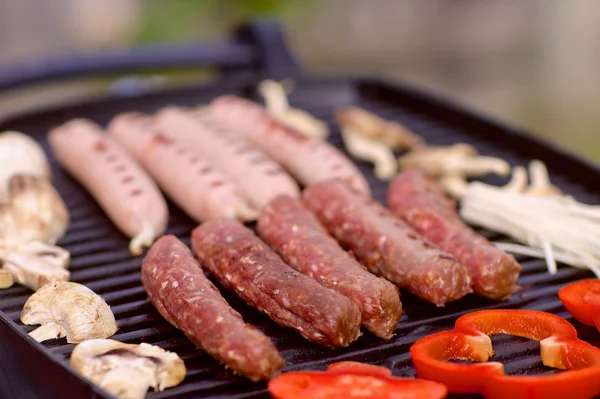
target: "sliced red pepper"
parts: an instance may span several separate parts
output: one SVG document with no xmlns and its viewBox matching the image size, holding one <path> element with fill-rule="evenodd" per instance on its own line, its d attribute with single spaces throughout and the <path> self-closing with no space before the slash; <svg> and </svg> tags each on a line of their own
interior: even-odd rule
<svg viewBox="0 0 600 399">
<path fill-rule="evenodd" d="M 558 295 L 564 306 L 573 316 L 577 320 L 585 325 L 594 326 L 600 331 L 600 280 L 596 279 L 589 279 L 570 284 L 560 289 Z"/>
<path fill-rule="evenodd" d="M 546 399 L 557 398 L 588 399 L 600 394 L 600 349 L 578 339 L 576 330 L 570 323 L 558 316 L 544 312 L 521 310 L 486 310 L 471 313 L 458 318 L 453 330 L 438 333 L 419 339 L 411 348 L 411 359 L 419 377 L 440 382 L 446 385 L 450 392 L 463 393 L 479 393 L 488 399 L 508 398 L 513 399 Z M 541 358 L 544 365 L 569 371 L 550 375 L 526 376 L 508 376 L 504 374 L 504 367 L 502 363 L 496 362 L 469 364 L 452 363 L 447 360 L 467 360 L 486 362 L 494 354 L 489 334 L 508 334 L 533 339 L 540 341 Z"/>
<path fill-rule="evenodd" d="M 444 399 L 447 395 L 447 388 L 441 384 L 420 379 L 392 377 L 390 369 L 356 362 L 341 362 L 330 365 L 326 372 L 313 371 L 303 372 L 287 372 L 270 381 L 268 387 L 270 394 L 276 399 L 415 399 Z"/>
<path fill-rule="evenodd" d="M 390 369 L 383 367 L 364 363 L 349 361 L 340 362 L 334 363 L 328 366 L 327 373 L 330 374 L 334 373 L 339 374 L 345 374 L 362 375 L 378 377 L 392 377 L 392 373 Z"/>
</svg>

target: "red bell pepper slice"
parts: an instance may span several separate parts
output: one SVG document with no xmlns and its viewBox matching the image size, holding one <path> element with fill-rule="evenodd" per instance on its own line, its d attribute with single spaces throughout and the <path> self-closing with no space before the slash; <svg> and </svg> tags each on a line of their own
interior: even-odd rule
<svg viewBox="0 0 600 399">
<path fill-rule="evenodd" d="M 562 288 L 558 291 L 558 296 L 565 307 L 574 318 L 585 325 L 594 326 L 600 331 L 600 280 L 596 279 L 589 279 L 576 282 L 568 285 Z"/>
<path fill-rule="evenodd" d="M 600 349 L 578 339 L 576 330 L 570 323 L 558 316 L 544 312 L 523 310 L 486 310 L 470 313 L 457 319 L 454 329 L 427 336 L 417 341 L 410 349 L 412 361 L 419 377 L 443 383 L 448 387 L 449 392 L 464 393 L 478 393 L 489 399 L 509 398 L 514 399 L 546 399 L 557 398 L 588 399 L 600 393 Z M 486 362 L 494 354 L 489 334 L 508 334 L 533 339 L 540 341 L 541 358 L 544 365 L 569 371 L 551 375 L 523 376 L 505 376 L 503 364 L 498 362 L 467 364 L 452 363 L 447 360 L 470 360 L 480 362 Z"/>
<path fill-rule="evenodd" d="M 420 379 L 392 377 L 390 369 L 356 362 L 340 362 L 330 365 L 326 372 L 312 371 L 287 372 L 270 381 L 268 387 L 270 394 L 276 399 L 415 399 L 442 399 L 447 397 L 447 388 L 441 384 Z"/>
</svg>

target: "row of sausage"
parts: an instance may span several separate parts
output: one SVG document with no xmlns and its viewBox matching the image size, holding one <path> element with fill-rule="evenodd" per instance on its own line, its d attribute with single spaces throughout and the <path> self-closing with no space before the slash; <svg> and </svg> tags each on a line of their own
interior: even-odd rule
<svg viewBox="0 0 600 399">
<path fill-rule="evenodd" d="M 341 178 L 363 194 L 369 194 L 369 186 L 352 161 L 327 142 L 306 137 L 287 128 L 276 121 L 258 104 L 232 96 L 224 96 L 213 101 L 211 105 L 201 111 L 172 107 L 165 108 L 153 115 L 127 113 L 116 116 L 104 131 L 101 127 L 88 120 L 76 119 L 54 129 L 48 134 L 51 148 L 59 163 L 89 191 L 119 229 L 131 239 L 130 250 L 137 255 L 165 231 L 168 221 L 168 210 L 161 189 L 183 210 L 197 222 L 223 217 L 247 221 L 254 220 L 262 207 L 278 195 L 299 196 L 300 190 L 296 180 L 305 186 L 331 178 Z"/>
<path fill-rule="evenodd" d="M 403 312 L 398 287 L 409 290 L 416 295 L 439 306 L 472 292 L 498 299 L 506 299 L 515 289 L 520 267 L 515 261 L 464 225 L 450 209 L 451 203 L 438 188 L 419 171 L 407 171 L 397 176 L 390 188 L 389 197 L 394 209 L 401 209 L 411 215 L 411 223 L 354 189 L 338 178 L 310 185 L 303 191 L 301 199 L 279 195 L 260 211 L 257 226 L 258 236 L 237 220 L 219 219 L 204 222 L 192 232 L 192 252 L 174 236 L 161 237 L 152 247 L 143 261 L 142 280 L 149 297 L 165 319 L 183 331 L 193 342 L 232 369 L 254 380 L 271 378 L 283 368 L 283 360 L 268 337 L 243 321 L 241 315 L 230 307 L 214 285 L 204 275 L 202 267 L 206 268 L 223 287 L 235 293 L 249 305 L 266 314 L 279 325 L 293 329 L 310 341 L 333 348 L 348 346 L 361 336 L 361 325 L 380 338 L 390 339 Z M 415 227 L 436 240 L 439 246 L 418 233 Z"/>
</svg>

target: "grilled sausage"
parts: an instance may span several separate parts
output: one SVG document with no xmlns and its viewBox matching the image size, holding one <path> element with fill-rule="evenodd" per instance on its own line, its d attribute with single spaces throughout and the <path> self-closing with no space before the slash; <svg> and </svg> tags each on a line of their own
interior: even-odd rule
<svg viewBox="0 0 600 399">
<path fill-rule="evenodd" d="M 325 230 L 313 214 L 303 207 L 301 201 L 285 196 L 280 196 L 269 203 L 259 214 L 257 227 L 259 234 L 284 261 L 297 270 L 315 279 L 322 284 L 341 293 L 354 301 L 361 310 L 363 325 L 374 334 L 385 339 L 391 338 L 394 330 L 402 314 L 402 309 L 398 288 L 387 280 L 377 277 L 370 273 L 342 248 Z"/>
<path fill-rule="evenodd" d="M 236 220 L 212 220 L 199 226 L 192 233 L 192 248 L 200 261 L 220 282 L 225 287 L 233 291 L 250 305 L 266 314 L 279 325 L 294 329 L 307 339 L 329 347 L 347 346 L 360 336 L 361 315 L 359 310 L 353 302 L 339 293 L 321 285 L 311 278 L 300 273 L 290 267 L 250 230 Z"/>
<path fill-rule="evenodd" d="M 257 329 L 245 323 L 239 313 L 232 309 L 213 284 L 205 277 L 200 266 L 187 246 L 175 237 L 170 235 L 162 237 L 156 241 L 142 262 L 142 279 L 143 285 L 150 299 L 161 315 L 171 324 L 182 331 L 196 345 L 207 351 L 210 355 L 235 371 L 255 381 L 272 378 L 280 372 L 284 365 L 284 361 L 269 338 Z"/>
<path fill-rule="evenodd" d="M 388 194 L 388 206 L 394 213 L 408 222 L 420 233 L 442 249 L 450 253 L 467 266 L 473 281 L 474 292 L 492 299 L 501 300 L 508 299 L 517 288 L 516 284 L 520 273 L 521 267 L 512 256 L 505 253 L 496 247 L 465 224 L 457 213 L 455 201 L 446 196 L 441 189 L 420 170 L 413 169 L 402 172 L 390 183 Z"/>
<path fill-rule="evenodd" d="M 143 248 L 151 245 L 157 237 L 163 234 L 166 229 L 168 221 L 168 208 L 165 200 L 157 186 L 141 167 L 134 161 L 120 144 L 105 135 L 100 126 L 88 120 L 75 119 L 50 131 L 48 137 L 52 152 L 60 164 L 64 168 L 82 185 L 86 188 L 121 232 L 131 239 L 129 247 L 131 254 L 140 255 Z"/>
<path fill-rule="evenodd" d="M 284 194 L 299 198 L 299 189 L 297 183 L 273 160 L 265 154 L 248 144 L 243 137 L 236 136 L 226 130 L 202 122 L 190 112 L 180 108 L 170 107 L 162 110 L 156 116 L 156 122 L 160 129 L 175 139 L 188 142 L 194 150 L 212 165 L 224 173 L 240 190 L 249 203 L 257 209 L 261 208 L 278 195 Z"/>
<path fill-rule="evenodd" d="M 108 130 L 110 136 L 122 144 L 149 173 L 168 196 L 191 217 L 198 222 L 220 217 L 250 220 L 256 218 L 256 213 L 237 192 L 233 185 L 222 173 L 211 166 L 184 142 L 174 139 L 158 128 L 151 117 L 135 113 L 128 113 L 115 117 L 109 125 Z"/>
<path fill-rule="evenodd" d="M 391 212 L 374 200 L 360 195 L 339 179 L 314 185 L 306 189 L 303 194 L 304 204 L 312 211 L 331 234 L 347 249 L 352 251 L 355 255 L 371 272 L 384 277 L 402 288 L 406 288 L 417 296 L 438 306 L 458 299 L 471 292 L 471 280 L 466 266 L 459 262 L 450 254 L 441 250 L 420 235 L 403 221 L 394 217 Z"/>
<path fill-rule="evenodd" d="M 271 117 L 263 107 L 256 103 L 240 98 L 232 96 L 223 96 L 214 100 L 208 108 L 208 115 L 220 124 L 245 137 L 253 144 L 267 153 L 281 164 L 305 186 L 332 178 L 339 178 L 345 181 L 358 191 L 367 195 L 371 192 L 368 183 L 355 165 L 348 158 L 326 141 L 310 138 L 288 128 Z"/>
</svg>

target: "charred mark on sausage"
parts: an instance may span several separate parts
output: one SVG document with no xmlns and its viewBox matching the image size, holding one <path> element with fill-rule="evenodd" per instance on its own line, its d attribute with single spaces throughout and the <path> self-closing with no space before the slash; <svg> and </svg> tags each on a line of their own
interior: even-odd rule
<svg viewBox="0 0 600 399">
<path fill-rule="evenodd" d="M 107 150 L 107 146 L 105 142 L 103 140 L 99 140 L 94 143 L 94 150 L 98 151 L 99 152 L 103 152 Z"/>
</svg>

